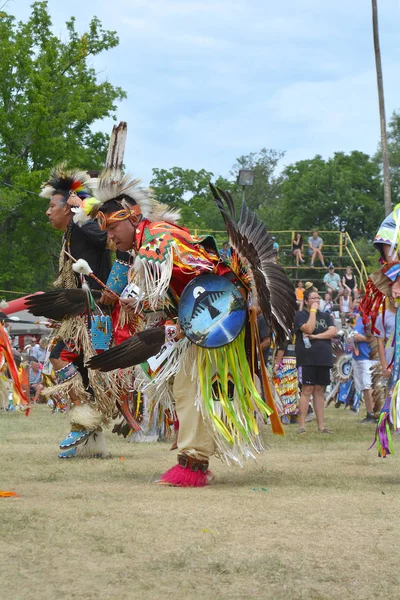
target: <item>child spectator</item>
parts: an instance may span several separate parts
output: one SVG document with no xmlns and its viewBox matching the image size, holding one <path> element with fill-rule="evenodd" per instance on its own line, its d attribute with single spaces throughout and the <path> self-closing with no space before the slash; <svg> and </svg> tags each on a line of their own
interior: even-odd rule
<svg viewBox="0 0 400 600">
<path fill-rule="evenodd" d="M 321 301 L 320 306 L 320 310 L 324 312 L 328 312 L 328 313 L 332 314 L 333 310 L 333 304 L 332 299 L 330 293 L 326 293 L 324 297 L 324 300 Z"/>
<path fill-rule="evenodd" d="M 302 282 L 303 281 L 298 281 L 297 287 L 296 287 L 295 291 L 297 304 L 298 306 L 298 310 L 302 310 L 303 306 L 304 294 L 304 288 Z"/>
</svg>

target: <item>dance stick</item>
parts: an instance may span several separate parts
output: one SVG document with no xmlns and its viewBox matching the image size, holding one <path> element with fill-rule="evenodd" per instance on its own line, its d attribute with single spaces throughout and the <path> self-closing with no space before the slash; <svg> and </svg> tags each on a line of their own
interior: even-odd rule
<svg viewBox="0 0 400 600">
<path fill-rule="evenodd" d="M 119 295 L 113 291 L 103 282 L 94 274 L 89 265 L 84 259 L 76 259 L 70 254 L 65 250 L 64 251 L 65 253 L 74 263 L 79 265 L 79 269 L 74 271 L 81 274 L 89 276 L 92 278 L 108 292 L 114 298 L 119 301 L 120 299 Z"/>
</svg>

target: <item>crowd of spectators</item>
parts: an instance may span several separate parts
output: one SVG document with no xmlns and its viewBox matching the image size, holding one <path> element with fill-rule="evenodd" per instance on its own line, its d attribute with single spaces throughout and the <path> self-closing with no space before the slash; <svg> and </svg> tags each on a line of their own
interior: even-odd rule
<svg viewBox="0 0 400 600">
<path fill-rule="evenodd" d="M 43 370 L 48 360 L 49 352 L 47 348 L 48 342 L 47 338 L 43 337 L 38 340 L 31 338 L 23 348 L 20 347 L 18 337 L 12 335 L 12 330 L 7 322 L 4 328 L 10 340 L 17 369 L 22 388 L 26 396 L 34 404 L 46 401 L 42 396 L 42 392 L 44 387 L 43 380 Z M 13 394 L 13 385 L 8 373 L 7 365 L 5 362 L 0 370 L 4 390 L 7 390 L 7 400 L 2 398 L 1 408 L 6 409 L 15 406 L 14 401 L 16 397 Z"/>
</svg>

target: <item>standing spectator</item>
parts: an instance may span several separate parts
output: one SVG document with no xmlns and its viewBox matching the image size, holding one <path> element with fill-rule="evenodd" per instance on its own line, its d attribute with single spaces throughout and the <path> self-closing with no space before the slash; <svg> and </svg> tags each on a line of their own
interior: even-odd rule
<svg viewBox="0 0 400 600">
<path fill-rule="evenodd" d="M 320 238 L 316 229 L 308 239 L 309 249 L 309 254 L 311 257 L 311 263 L 310 265 L 313 269 L 315 260 L 317 258 L 319 259 L 323 267 L 325 267 L 324 258 L 322 254 L 323 241 L 321 237 Z"/>
<path fill-rule="evenodd" d="M 343 293 L 340 298 L 340 314 L 342 326 L 346 326 L 346 320 L 353 309 L 353 305 L 351 296 L 347 288 L 344 288 Z"/>
<path fill-rule="evenodd" d="M 230 260 L 232 256 L 232 251 L 230 247 L 228 242 L 224 242 L 220 251 L 219 252 L 220 258 L 225 261 L 230 261 Z"/>
<path fill-rule="evenodd" d="M 329 267 L 328 273 L 325 275 L 323 280 L 326 286 L 327 292 L 331 294 L 332 298 L 336 302 L 339 295 L 342 289 L 342 285 L 340 280 L 340 276 L 336 273 L 332 264 Z"/>
<path fill-rule="evenodd" d="M 47 341 L 45 337 L 42 337 L 39 341 L 30 351 L 30 356 L 31 356 L 37 359 L 41 366 L 43 366 L 46 361 L 46 357 L 47 359 L 49 354 L 47 351 Z"/>
<path fill-rule="evenodd" d="M 318 426 L 318 430 L 322 433 L 334 433 L 324 425 L 324 388 L 330 384 L 330 370 L 333 365 L 333 356 L 331 344 L 331 339 L 337 335 L 337 329 L 332 315 L 319 310 L 320 300 L 319 294 L 312 289 L 304 293 L 305 309 L 296 313 L 294 328 L 296 336 L 296 342 L 295 346 L 297 367 L 299 372 L 299 381 L 301 385 L 301 394 L 299 404 L 299 433 L 306 434 L 305 425 L 310 400 L 312 395 L 313 404 Z"/>
<path fill-rule="evenodd" d="M 298 306 L 298 310 L 302 310 L 303 306 L 304 294 L 304 290 L 302 281 L 298 281 L 297 287 L 296 287 L 295 291 L 297 304 Z"/>
<path fill-rule="evenodd" d="M 39 401 L 40 394 L 43 389 L 42 379 L 42 375 L 39 362 L 33 357 L 30 363 L 29 370 L 29 381 L 30 397 L 32 397 L 34 405 Z"/>
<path fill-rule="evenodd" d="M 320 305 L 320 310 L 323 312 L 327 312 L 331 314 L 332 314 L 333 310 L 333 305 L 332 298 L 330 294 L 331 293 L 326 293 L 324 297 L 324 300 L 321 300 Z"/>
<path fill-rule="evenodd" d="M 292 242 L 292 253 L 296 260 L 296 266 L 299 266 L 300 263 L 304 263 L 302 252 L 303 244 L 303 239 L 302 235 L 298 232 L 296 232 L 294 238 Z"/>
<path fill-rule="evenodd" d="M 344 274 L 342 278 L 342 283 L 344 291 L 346 288 L 351 296 L 353 294 L 354 297 L 356 297 L 357 291 L 357 281 L 354 275 L 353 274 L 353 270 L 351 266 L 347 266 Z"/>
<path fill-rule="evenodd" d="M 376 423 L 373 410 L 372 381 L 372 375 L 371 370 L 377 361 L 370 360 L 372 336 L 370 330 L 370 324 L 366 327 L 363 323 L 361 315 L 358 315 L 354 328 L 354 332 L 353 339 L 355 343 L 353 351 L 353 375 L 355 387 L 357 392 L 363 393 L 364 400 L 367 412 L 366 416 L 360 423 Z"/>
</svg>

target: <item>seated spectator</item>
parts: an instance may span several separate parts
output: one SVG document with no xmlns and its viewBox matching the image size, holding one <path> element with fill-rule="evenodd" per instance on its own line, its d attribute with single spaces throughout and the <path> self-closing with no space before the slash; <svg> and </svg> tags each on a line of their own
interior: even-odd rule
<svg viewBox="0 0 400 600">
<path fill-rule="evenodd" d="M 326 293 L 324 297 L 324 300 L 321 300 L 320 305 L 320 310 L 324 312 L 328 312 L 328 313 L 332 314 L 333 310 L 333 305 L 332 298 L 330 293 Z"/>
<path fill-rule="evenodd" d="M 303 238 L 299 232 L 296 232 L 294 238 L 292 242 L 292 255 L 295 257 L 296 261 L 296 266 L 299 266 L 300 263 L 304 263 L 302 252 L 303 244 Z"/>
<path fill-rule="evenodd" d="M 335 274 L 334 266 L 330 264 L 328 273 L 324 276 L 323 280 L 326 286 L 327 292 L 330 293 L 335 302 L 336 302 L 342 289 L 342 285 L 341 282 L 340 277 L 336 272 Z"/>
<path fill-rule="evenodd" d="M 340 314 L 342 326 L 346 326 L 346 321 L 353 310 L 353 304 L 351 296 L 347 288 L 345 288 L 340 298 Z"/>
<path fill-rule="evenodd" d="M 354 275 L 353 274 L 353 268 L 350 266 L 348 266 L 342 278 L 342 282 L 343 288 L 345 291 L 347 289 L 350 295 L 354 294 L 354 298 L 356 297 L 357 291 L 357 281 Z"/>
<path fill-rule="evenodd" d="M 48 354 L 47 349 L 47 341 L 45 337 L 42 337 L 39 341 L 39 343 L 34 346 L 30 351 L 30 356 L 35 357 L 42 367 L 46 361 L 47 355 Z"/>
<path fill-rule="evenodd" d="M 40 394 L 43 389 L 42 379 L 42 375 L 39 362 L 34 358 L 30 361 L 29 372 L 29 386 L 30 396 L 35 404 L 39 401 Z"/>
<path fill-rule="evenodd" d="M 297 287 L 296 287 L 295 291 L 298 310 L 302 310 L 303 306 L 304 294 L 304 288 L 302 282 L 303 281 L 298 281 Z"/>
<path fill-rule="evenodd" d="M 316 229 L 308 239 L 309 249 L 309 254 L 311 257 L 311 261 L 310 265 L 313 269 L 314 263 L 317 257 L 319 259 L 323 267 L 325 267 L 324 258 L 322 254 L 323 240 L 319 237 L 318 232 Z"/>
<path fill-rule="evenodd" d="M 232 251 L 230 247 L 228 242 L 224 242 L 220 251 L 219 252 L 220 258 L 225 261 L 229 261 L 231 259 L 232 255 Z"/>
</svg>

